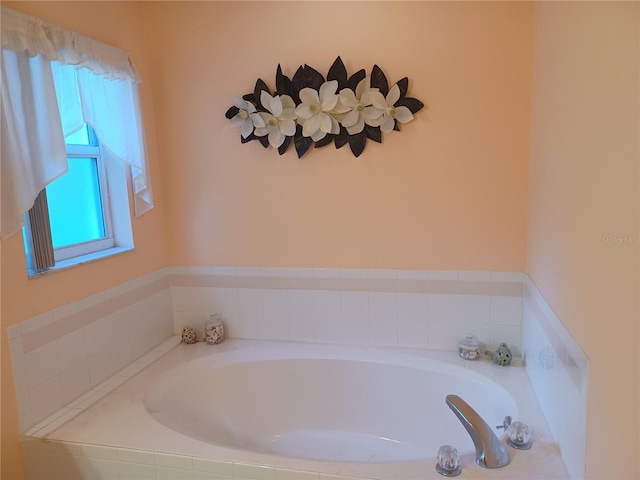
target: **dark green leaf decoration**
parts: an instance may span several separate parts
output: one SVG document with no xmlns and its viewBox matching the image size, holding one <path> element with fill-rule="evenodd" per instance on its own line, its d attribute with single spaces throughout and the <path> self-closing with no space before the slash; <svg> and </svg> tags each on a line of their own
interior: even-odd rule
<svg viewBox="0 0 640 480">
<path fill-rule="evenodd" d="M 306 153 L 313 143 L 313 140 L 309 137 L 304 137 L 302 134 L 302 127 L 298 124 L 294 138 L 294 142 L 296 151 L 299 159 L 303 157 L 302 156 Z"/>
<path fill-rule="evenodd" d="M 334 139 L 335 135 L 329 134 L 328 133 L 325 137 L 315 142 L 315 148 L 320 148 L 328 145 L 331 144 Z"/>
<path fill-rule="evenodd" d="M 381 94 L 386 97 L 389 90 L 387 78 L 382 71 L 377 65 L 374 65 L 372 71 L 371 76 L 371 80 L 370 84 L 372 88 L 378 88 Z"/>
<path fill-rule="evenodd" d="M 335 145 L 336 149 L 342 148 L 342 147 L 348 143 L 349 139 L 349 135 L 345 127 L 341 126 L 340 127 L 340 133 L 335 136 Z"/>
<path fill-rule="evenodd" d="M 292 97 L 292 82 L 287 76 L 283 74 L 280 64 L 278 64 L 276 75 L 276 91 L 278 95 L 286 94 Z"/>
<path fill-rule="evenodd" d="M 338 91 L 342 90 L 343 88 L 347 87 L 347 72 L 342 60 L 339 55 L 329 70 L 327 77 L 328 81 L 334 80 L 338 81 Z"/>
<path fill-rule="evenodd" d="M 285 139 L 283 143 L 278 149 L 279 154 L 282 155 L 286 152 L 290 145 L 293 138 L 292 136 L 286 136 Z"/>
<path fill-rule="evenodd" d="M 374 127 L 365 124 L 365 126 L 364 130 L 367 138 L 368 138 L 378 143 L 382 143 L 382 133 L 380 127 Z"/>
<path fill-rule="evenodd" d="M 404 98 L 406 95 L 408 88 L 408 79 L 409 78 L 405 77 L 400 80 L 397 83 L 398 86 L 400 91 L 400 98 Z"/>
<path fill-rule="evenodd" d="M 366 77 L 366 72 L 363 68 L 352 75 L 349 79 L 347 85 L 347 87 L 355 92 L 357 86 L 360 81 Z"/>
<path fill-rule="evenodd" d="M 355 157 L 359 157 L 363 151 L 365 147 L 367 138 L 366 133 L 363 129 L 363 131 L 357 134 L 349 136 L 349 142 L 350 148 Z"/>
<path fill-rule="evenodd" d="M 406 97 L 404 98 L 400 98 L 395 104 L 395 106 L 406 106 L 410 110 L 413 115 L 424 107 L 424 103 L 414 98 Z"/>
<path fill-rule="evenodd" d="M 262 91 L 265 91 L 270 94 L 270 90 L 266 84 L 262 79 L 258 79 L 255 86 L 254 93 L 254 101 L 256 105 L 259 109 L 266 110 L 262 105 L 260 100 Z"/>
<path fill-rule="evenodd" d="M 368 139 L 381 144 L 383 135 L 400 130 L 398 121 L 394 118 L 392 131 L 389 121 L 384 122 L 382 116 L 376 119 L 364 118 L 365 126 L 359 133 L 350 135 L 346 127 L 342 125 L 351 109 L 355 108 L 352 103 L 346 101 L 348 105 L 338 104 L 336 109 L 331 111 L 312 109 L 310 104 L 301 109 L 300 91 L 306 87 L 319 92 L 325 81 L 325 76 L 307 64 L 299 66 L 291 78 L 284 74 L 282 67 L 278 63 L 275 78 L 274 102 L 282 101 L 284 112 L 288 108 L 292 108 L 291 100 L 296 108 L 296 112 L 292 114 L 291 110 L 278 119 L 270 109 L 277 110 L 274 103 L 266 106 L 261 104 L 261 95 L 263 91 L 271 95 L 270 87 L 259 77 L 252 92 L 241 96 L 245 103 L 237 103 L 225 112 L 225 117 L 242 128 L 245 133 L 253 127 L 253 132 L 246 138 L 241 137 L 241 144 L 256 140 L 265 148 L 269 148 L 269 132 L 276 128 L 286 135 L 292 131 L 291 121 L 295 122 L 295 135 L 285 137 L 280 145 L 274 144 L 281 156 L 294 144 L 298 158 L 302 158 L 313 146 L 320 148 L 334 143 L 337 150 L 347 144 L 355 157 L 359 157 L 364 150 Z M 349 76 L 343 61 L 339 55 L 328 70 L 326 81 L 337 81 L 337 88 L 334 92 L 331 85 L 323 90 L 323 96 L 338 95 L 342 89 L 350 89 L 356 95 L 358 84 L 368 76 L 364 68 Z M 368 82 L 372 94 L 381 101 L 386 98 L 390 89 L 388 79 L 378 65 L 373 65 Z M 404 77 L 394 84 L 399 88 L 399 98 L 393 106 L 407 108 L 413 115 L 425 107 L 421 101 L 407 96 L 409 83 L 408 78 Z M 328 125 L 326 116 L 330 117 L 333 127 L 338 121 L 339 129 L 338 134 L 326 133 L 322 130 L 308 133 L 308 138 L 302 134 L 304 119 L 303 115 L 319 115 L 323 125 Z M 313 138 L 320 138 L 320 133 L 325 136 L 314 142 Z M 384 115 L 388 115 L 390 111 L 385 109 Z M 263 136 L 256 136 L 256 131 L 260 132 Z M 404 116 L 409 117 L 404 110 Z M 257 115 L 259 111 L 262 119 Z M 349 129 L 354 130 L 350 124 Z"/>
<path fill-rule="evenodd" d="M 225 116 L 227 119 L 231 119 L 236 116 L 239 112 L 240 111 L 238 107 L 234 106 L 233 106 L 229 108 L 225 114 Z"/>
</svg>

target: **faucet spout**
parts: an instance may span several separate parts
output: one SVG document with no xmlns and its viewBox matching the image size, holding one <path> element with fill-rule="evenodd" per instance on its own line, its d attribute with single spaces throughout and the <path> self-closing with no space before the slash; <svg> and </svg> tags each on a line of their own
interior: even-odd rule
<svg viewBox="0 0 640 480">
<path fill-rule="evenodd" d="M 461 422 L 469 434 L 474 444 L 476 451 L 476 463 L 482 467 L 491 469 L 498 468 L 508 465 L 511 460 L 507 451 L 490 427 L 475 410 L 459 397 L 455 395 L 448 395 L 446 398 L 446 403 L 451 409 Z"/>
</svg>

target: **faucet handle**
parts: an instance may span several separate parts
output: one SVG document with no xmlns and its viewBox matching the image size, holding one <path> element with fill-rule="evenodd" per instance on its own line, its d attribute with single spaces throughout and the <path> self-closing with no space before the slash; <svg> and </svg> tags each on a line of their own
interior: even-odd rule
<svg viewBox="0 0 640 480">
<path fill-rule="evenodd" d="M 496 426 L 496 429 L 503 429 L 506 431 L 509 427 L 511 424 L 512 420 L 511 416 L 505 416 L 504 420 L 502 425 L 500 425 Z"/>
</svg>

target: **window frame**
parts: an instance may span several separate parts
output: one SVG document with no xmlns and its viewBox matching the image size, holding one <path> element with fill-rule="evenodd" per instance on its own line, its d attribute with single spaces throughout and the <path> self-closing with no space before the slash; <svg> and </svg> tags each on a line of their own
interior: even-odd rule
<svg viewBox="0 0 640 480">
<path fill-rule="evenodd" d="M 88 158 L 95 159 L 97 173 L 105 235 L 103 238 L 78 243 L 62 247 L 54 248 L 54 257 L 56 262 L 76 257 L 93 253 L 114 247 L 115 243 L 113 232 L 111 213 L 109 198 L 109 189 L 105 167 L 102 155 L 102 151 L 98 141 L 92 128 L 86 125 L 90 140 L 90 145 L 83 145 L 67 144 L 67 160 L 69 161 L 74 158 Z"/>
</svg>

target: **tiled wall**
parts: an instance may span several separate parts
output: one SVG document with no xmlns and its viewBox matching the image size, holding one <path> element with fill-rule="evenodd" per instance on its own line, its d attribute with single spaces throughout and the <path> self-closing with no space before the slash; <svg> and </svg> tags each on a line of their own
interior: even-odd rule
<svg viewBox="0 0 640 480">
<path fill-rule="evenodd" d="M 517 356 L 521 349 L 522 274 L 507 272 L 246 268 L 210 267 L 170 267 L 13 326 L 8 329 L 21 427 L 23 433 L 79 397 L 97 388 L 106 379 L 187 325 L 191 325 L 203 335 L 204 322 L 214 310 L 222 314 L 228 337 L 301 341 L 447 350 L 457 350 L 458 339 L 469 333 L 476 334 L 489 349 L 501 342 L 508 342 Z"/>
<path fill-rule="evenodd" d="M 171 301 L 170 277 L 163 270 L 98 294 L 12 326 L 7 331 L 10 347 L 21 430 L 25 432 L 42 420 L 77 398 L 99 386 L 104 380 L 125 367 L 173 334 L 173 315 Z"/>
<path fill-rule="evenodd" d="M 325 474 L 259 465 L 214 460 L 187 456 L 84 444 L 77 444 L 66 442 L 45 442 L 39 439 L 26 439 L 23 443 L 23 452 L 29 480 L 82 480 L 88 478 L 110 480 L 236 480 L 358 480 L 352 477 Z"/>
<path fill-rule="evenodd" d="M 507 342 L 519 356 L 521 347 L 522 274 L 509 272 L 386 270 L 195 267 L 172 269 L 173 308 L 177 332 L 185 325 L 193 326 L 202 336 L 204 322 L 212 311 L 222 314 L 229 337 L 248 338 L 452 350 L 456 350 L 458 339 L 469 333 L 475 333 L 487 347 L 494 348 L 501 342 Z"/>
<path fill-rule="evenodd" d="M 574 479 L 584 478 L 586 436 L 587 386 L 589 363 L 588 359 L 555 314 L 531 280 L 527 277 L 525 281 L 523 313 L 523 345 L 526 368 L 534 391 L 554 438 L 559 445 L 563 461 L 570 477 Z"/>
</svg>

